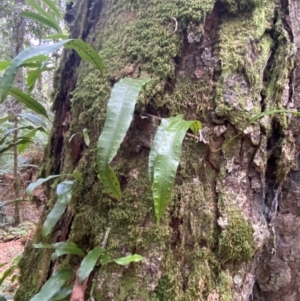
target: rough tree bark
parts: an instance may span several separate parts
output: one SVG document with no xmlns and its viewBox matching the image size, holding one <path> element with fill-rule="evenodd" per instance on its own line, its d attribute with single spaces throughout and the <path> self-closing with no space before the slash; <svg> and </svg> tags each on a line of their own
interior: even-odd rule
<svg viewBox="0 0 300 301">
<path fill-rule="evenodd" d="M 300 105 L 298 80 L 300 76 L 298 67 L 300 39 L 300 6 L 297 0 L 266 1 L 260 0 L 118 0 L 78 0 L 65 18 L 72 22 L 71 37 L 84 39 L 98 49 L 105 62 L 107 74 L 102 78 L 97 71 L 84 62 L 72 51 L 66 51 L 55 81 L 54 128 L 47 150 L 42 176 L 77 171 L 82 173 L 85 183 L 74 188 L 72 201 L 52 236 L 46 240 L 42 240 L 40 225 L 33 242 L 53 242 L 69 240 L 88 250 L 100 244 L 108 227 L 112 229 L 106 246 L 113 258 L 132 252 L 144 255 L 144 262 L 124 267 L 113 265 L 97 268 L 90 277 L 85 295 L 88 299 L 93 284 L 93 296 L 95 300 L 134 301 L 236 300 L 299 301 L 300 232 L 299 175 L 299 120 L 291 115 L 267 115 L 249 126 L 248 121 L 256 114 L 282 108 L 297 109 Z M 140 118 L 143 113 L 164 117 L 183 113 L 187 119 L 200 119 L 204 124 L 203 135 L 207 143 L 197 143 L 188 137 L 184 140 L 182 157 L 171 202 L 159 226 L 155 222 L 147 171 L 147 160 L 150 144 L 158 123 L 156 118 Z M 131 127 L 113 164 L 122 185 L 123 199 L 119 205 L 106 197 L 98 179 L 95 157 L 97 140 L 105 119 L 105 109 L 112 85 L 124 76 L 138 77 L 151 77 L 152 81 L 139 99 Z M 51 264 L 49 251 L 35 250 L 29 243 L 21 263 L 21 285 L 14 300 L 28 301 L 59 266 L 71 266 L 76 271 L 80 261 L 72 256 Z M 91 144 L 87 148 L 79 134 L 68 143 L 70 136 L 88 128 Z M 55 196 L 53 192 L 40 224 L 55 202 Z"/>
</svg>

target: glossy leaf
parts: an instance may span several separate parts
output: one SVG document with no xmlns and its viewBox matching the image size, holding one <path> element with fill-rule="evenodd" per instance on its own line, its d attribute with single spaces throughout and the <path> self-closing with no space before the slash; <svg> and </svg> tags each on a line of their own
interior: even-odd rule
<svg viewBox="0 0 300 301">
<path fill-rule="evenodd" d="M 135 105 L 139 94 L 144 85 L 150 80 L 148 79 L 137 79 L 123 78 L 113 87 L 107 108 L 107 114 L 103 131 L 98 140 L 97 147 L 97 160 L 99 176 L 107 192 L 111 194 L 119 200 L 121 199 L 121 191 L 119 182 L 115 174 L 109 165 L 112 160 L 115 156 L 128 130 L 131 123 Z"/>
<path fill-rule="evenodd" d="M 51 175 L 46 178 L 41 178 L 36 181 L 37 182 L 31 183 L 30 183 L 26 190 L 27 194 L 31 195 L 34 189 L 44 183 L 55 178 L 59 177 L 61 175 Z"/>
<path fill-rule="evenodd" d="M 89 251 L 89 253 L 85 256 L 80 265 L 78 275 L 79 279 L 79 283 L 82 283 L 90 274 L 99 258 L 101 254 L 105 252 L 105 249 L 99 247 L 95 247 L 93 250 Z"/>
<path fill-rule="evenodd" d="M 154 168 L 154 161 L 163 142 L 163 138 L 165 133 L 165 131 L 170 124 L 173 120 L 182 120 L 183 116 L 184 115 L 178 115 L 175 117 L 168 118 L 162 119 L 162 120 L 159 127 L 158 127 L 151 145 L 150 153 L 149 154 L 148 167 L 149 179 L 152 185 L 153 182 Z"/>
<path fill-rule="evenodd" d="M 44 300 L 42 301 L 47 301 L 51 300 L 54 296 L 60 292 L 62 287 L 66 282 L 73 274 L 72 270 L 67 269 L 63 269 L 58 271 L 49 279 L 47 281 L 42 287 L 38 294 L 36 294 L 32 299 L 31 297 L 30 301 L 39 301 Z"/>
<path fill-rule="evenodd" d="M 133 255 L 127 255 L 129 256 L 119 258 L 114 260 L 114 262 L 115 262 L 120 265 L 127 265 L 131 263 L 132 262 L 138 262 L 144 259 L 143 258 L 141 255 L 135 254 Z"/>
<path fill-rule="evenodd" d="M 163 143 L 161 143 L 154 161 L 153 183 L 152 188 L 155 212 L 158 224 L 163 213 L 169 202 L 175 181 L 175 178 L 180 159 L 182 144 L 183 139 L 187 131 L 193 123 L 195 121 L 188 121 L 177 119 L 173 119 L 168 127 L 164 130 L 164 134 L 162 139 Z"/>
<path fill-rule="evenodd" d="M 58 32 L 62 31 L 61 30 L 58 23 L 55 19 L 46 17 L 40 14 L 28 11 L 22 11 L 20 15 L 24 17 L 26 17 L 36 21 L 41 24 L 51 28 L 57 31 Z"/>
<path fill-rule="evenodd" d="M 70 295 L 72 291 L 72 287 L 68 286 L 69 287 L 64 287 L 52 297 L 49 301 L 55 301 L 66 300 L 64 299 Z"/>
<path fill-rule="evenodd" d="M 66 48 L 70 48 L 80 52 L 79 55 L 84 59 L 90 62 L 99 68 L 100 72 L 103 73 L 104 69 L 102 60 L 99 55 L 90 45 L 79 39 L 68 39 L 54 44 L 48 45 L 33 46 L 26 49 L 20 53 L 14 58 L 10 62 L 3 75 L 0 85 L 1 102 L 4 101 L 8 93 L 9 89 L 13 83 L 18 69 L 25 62 L 36 57 L 49 54 L 57 50 L 65 45 Z"/>
<path fill-rule="evenodd" d="M 85 254 L 82 249 L 79 248 L 75 243 L 71 242 L 58 242 L 60 243 L 48 244 L 36 244 L 32 245 L 36 248 L 49 249 L 55 249 L 55 252 L 51 255 L 51 259 L 53 260 L 57 259 L 57 257 L 64 255 L 70 254 L 75 255 L 84 256 Z"/>
<path fill-rule="evenodd" d="M 48 117 L 47 112 L 44 106 L 42 105 L 36 100 L 29 95 L 14 87 L 11 87 L 9 90 L 9 94 L 20 102 L 24 104 L 27 108 L 32 110 L 38 114 L 45 116 L 47 119 Z M 45 126 L 45 122 L 44 125 L 42 126 Z"/>
<path fill-rule="evenodd" d="M 99 178 L 102 182 L 106 191 L 116 198 L 117 200 L 121 200 L 122 195 L 119 181 L 115 173 L 109 164 L 104 165 L 103 163 L 100 167 L 98 164 Z"/>
<path fill-rule="evenodd" d="M 94 50 L 92 46 L 80 39 L 72 39 L 67 42 L 64 46 L 66 48 L 72 49 L 76 51 L 81 58 L 87 61 L 98 68 L 103 75 L 104 71 L 104 66 L 103 62 L 98 53 Z"/>
<path fill-rule="evenodd" d="M 85 129 L 87 128 L 83 129 L 83 134 L 84 140 L 86 145 L 89 146 L 90 144 L 90 140 L 87 129 Z"/>
<path fill-rule="evenodd" d="M 67 206 L 71 200 L 72 194 L 72 190 L 74 182 L 72 181 L 63 181 L 57 185 L 57 191 L 56 189 L 57 196 L 57 200 L 54 206 L 51 211 L 48 215 L 43 225 L 42 230 L 42 235 L 45 237 L 50 234 L 56 224 L 60 218 L 63 214 Z"/>
</svg>

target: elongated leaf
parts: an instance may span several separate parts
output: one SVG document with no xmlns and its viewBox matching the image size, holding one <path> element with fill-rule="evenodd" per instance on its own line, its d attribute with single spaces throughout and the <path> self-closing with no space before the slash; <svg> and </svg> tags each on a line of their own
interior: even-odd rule
<svg viewBox="0 0 300 301">
<path fill-rule="evenodd" d="M 20 66 L 25 67 L 32 67 L 32 64 L 34 64 L 34 67 L 37 67 L 41 65 L 41 62 L 49 59 L 48 56 L 42 55 L 41 55 L 31 59 L 27 60 Z M 11 62 L 11 60 L 7 60 L 9 61 L 0 61 L 0 71 L 3 71 L 8 67 Z"/>
<path fill-rule="evenodd" d="M 105 253 L 101 255 L 100 260 L 101 265 L 106 265 L 111 262 L 112 262 L 111 257 L 110 258 L 109 254 Z"/>
<path fill-rule="evenodd" d="M 44 127 L 46 128 L 47 126 L 45 122 L 38 116 L 30 113 L 22 113 L 20 114 L 16 114 L 16 116 L 22 117 L 28 120 L 34 124 L 40 126 Z"/>
<path fill-rule="evenodd" d="M 27 89 L 28 93 L 31 93 L 34 87 L 36 82 L 40 76 L 42 72 L 42 71 L 40 68 L 38 69 L 31 70 L 28 74 L 27 79 Z"/>
<path fill-rule="evenodd" d="M 173 120 L 182 120 L 183 116 L 184 115 L 177 115 L 176 117 L 166 118 L 167 119 L 162 119 L 161 123 L 156 132 L 154 138 L 152 142 L 151 149 L 149 155 L 148 167 L 149 179 L 152 185 L 153 182 L 154 168 L 154 161 L 163 142 L 163 138 L 165 133 L 165 131 L 172 121 Z"/>
<path fill-rule="evenodd" d="M 14 265 L 10 267 L 6 270 L 4 272 L 2 275 L 2 277 L 0 279 L 0 286 L 1 286 L 5 279 L 11 275 L 15 270 L 18 267 Z"/>
<path fill-rule="evenodd" d="M 56 17 L 60 18 L 61 16 L 61 14 L 59 10 L 54 2 L 50 0 L 42 0 L 43 3 L 53 12 Z"/>
<path fill-rule="evenodd" d="M 49 249 L 55 249 L 55 252 L 51 255 L 51 259 L 54 260 L 58 257 L 63 255 L 70 254 L 75 255 L 84 256 L 85 254 L 82 249 L 79 248 L 75 243 L 71 242 L 58 242 L 60 243 L 50 244 L 36 244 L 32 245 L 36 248 Z"/>
<path fill-rule="evenodd" d="M 34 296 L 34 297 L 29 300 L 32 301 L 41 301 L 41 300 L 45 301 L 49 301 L 53 297 L 60 292 L 62 287 L 65 283 L 72 275 L 73 274 L 72 270 L 66 269 L 62 269 L 64 270 L 57 271 L 42 287 L 39 293 Z"/>
<path fill-rule="evenodd" d="M 29 144 L 30 143 L 25 143 L 27 144 L 22 144 L 18 146 L 18 154 L 20 155 L 22 153 L 28 148 Z M 25 136 L 31 139 L 35 136 L 37 131 L 39 130 L 36 129 L 32 129 L 32 130 L 25 134 Z"/>
<path fill-rule="evenodd" d="M 79 279 L 79 283 L 82 283 L 89 275 L 94 268 L 95 265 L 101 254 L 105 252 L 105 249 L 99 247 L 95 247 L 93 250 L 89 251 L 89 253 L 85 256 L 80 265 L 78 275 Z"/>
<path fill-rule="evenodd" d="M 36 12 L 48 19 L 53 21 L 57 23 L 55 17 L 46 11 L 37 3 L 35 2 L 37 1 L 28 0 L 26 1 L 28 5 L 29 5 L 36 10 Z"/>
<path fill-rule="evenodd" d="M 97 160 L 99 176 L 104 185 L 105 189 L 115 197 L 121 200 L 121 194 L 119 181 L 109 165 L 112 160 L 115 156 L 126 134 L 131 123 L 135 105 L 139 94 L 142 88 L 150 79 L 140 79 L 136 80 L 128 78 L 120 79 L 120 82 L 116 83 L 112 91 L 107 108 L 107 115 L 103 131 L 98 140 L 97 147 Z"/>
<path fill-rule="evenodd" d="M 39 14 L 28 11 L 23 11 L 22 13 L 21 11 L 21 16 L 29 18 L 34 20 L 40 23 L 41 24 L 51 28 L 57 31 L 58 32 L 62 31 L 61 30 L 57 21 L 52 18 L 49 18 Z"/>
<path fill-rule="evenodd" d="M 163 136 L 163 142 L 157 152 L 154 162 L 154 172 L 152 189 L 153 195 L 155 212 L 158 224 L 164 211 L 167 206 L 170 199 L 175 180 L 177 170 L 179 163 L 183 139 L 187 131 L 194 121 L 176 120 L 172 120 L 172 121 L 165 131 L 165 133 Z"/>
<path fill-rule="evenodd" d="M 103 62 L 98 53 L 94 50 L 92 46 L 80 39 L 74 39 L 69 41 L 63 46 L 66 48 L 72 49 L 76 51 L 81 58 L 87 61 L 98 68 L 103 76 L 104 70 L 104 66 Z"/>
<path fill-rule="evenodd" d="M 42 234 L 45 238 L 48 234 L 50 234 L 57 222 L 63 214 L 67 206 L 71 200 L 72 194 L 72 190 L 74 182 L 72 181 L 63 181 L 57 185 L 57 189 L 56 192 L 58 197 L 56 202 L 50 213 L 48 215 L 45 222 L 44 223 L 42 229 Z"/>
<path fill-rule="evenodd" d="M 68 286 L 69 287 L 64 287 L 52 297 L 49 301 L 54 301 L 65 300 L 66 297 L 70 295 L 72 291 L 72 287 Z"/>
<path fill-rule="evenodd" d="M 61 175 L 51 175 L 46 178 L 41 178 L 36 181 L 37 182 L 31 183 L 30 183 L 26 190 L 26 192 L 30 195 L 31 195 L 34 189 L 44 183 L 52 179 L 59 177 Z"/>
<path fill-rule="evenodd" d="M 143 258 L 141 255 L 135 254 L 133 255 L 127 255 L 129 256 L 119 258 L 114 260 L 114 262 L 115 262 L 120 265 L 127 265 L 131 263 L 132 262 L 138 262 L 144 259 Z"/>
<path fill-rule="evenodd" d="M 10 62 L 3 75 L 0 85 L 1 102 L 4 101 L 8 93 L 9 89 L 13 83 L 18 69 L 25 62 L 41 55 L 46 55 L 51 53 L 57 50 L 65 44 L 67 48 L 71 48 L 77 51 L 81 50 L 80 51 L 79 55 L 84 59 L 97 66 L 102 74 L 104 70 L 102 60 L 98 53 L 89 45 L 81 40 L 77 39 L 68 39 L 63 41 L 50 45 L 33 46 L 26 49 L 20 53 L 13 59 Z"/>
<path fill-rule="evenodd" d="M 16 99 L 22 103 L 28 108 L 32 110 L 38 114 L 45 116 L 47 119 L 48 117 L 47 112 L 45 108 L 36 100 L 29 95 L 26 94 L 20 90 L 14 87 L 11 87 L 9 90 L 9 94 Z M 45 124 L 45 122 L 43 126 L 47 126 Z"/>
</svg>

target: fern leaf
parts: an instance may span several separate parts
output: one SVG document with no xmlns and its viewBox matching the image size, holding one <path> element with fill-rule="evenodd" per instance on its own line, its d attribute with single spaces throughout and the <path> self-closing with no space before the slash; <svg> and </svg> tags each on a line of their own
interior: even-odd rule
<svg viewBox="0 0 300 301">
<path fill-rule="evenodd" d="M 112 160 L 115 156 L 124 138 L 132 120 L 135 105 L 139 94 L 142 88 L 150 79 L 136 79 L 124 78 L 114 85 L 107 107 L 107 115 L 103 131 L 98 140 L 97 147 L 97 160 L 99 176 L 104 185 L 106 190 L 119 200 L 121 197 L 121 192 L 119 183 L 116 176 L 109 165 Z"/>
</svg>

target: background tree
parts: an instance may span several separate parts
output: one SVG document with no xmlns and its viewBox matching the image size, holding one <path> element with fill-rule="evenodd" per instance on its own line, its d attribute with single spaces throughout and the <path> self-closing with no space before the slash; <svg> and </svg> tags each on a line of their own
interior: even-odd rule
<svg viewBox="0 0 300 301">
<path fill-rule="evenodd" d="M 268 114 L 271 110 L 281 108 L 299 108 L 297 60 L 298 62 L 299 8 L 295 2 L 254 0 L 214 1 L 179 0 L 89 1 L 78 0 L 65 15 L 71 23 L 71 37 L 84 39 L 98 49 L 105 62 L 106 72 L 104 77 L 80 59 L 74 52 L 66 51 L 55 79 L 54 128 L 47 150 L 42 176 L 54 174 L 69 174 L 75 171 L 82 173 L 84 183 L 74 186 L 72 200 L 51 238 L 43 241 L 39 227 L 33 242 L 55 242 L 69 240 L 88 250 L 100 244 L 108 228 L 111 228 L 106 247 L 114 257 L 135 252 L 145 256 L 142 263 L 123 268 L 113 265 L 98 267 L 89 279 L 86 295 L 92 294 L 95 300 L 218 300 L 227 301 L 266 300 L 297 300 L 299 259 L 298 230 L 299 219 L 298 158 L 298 120 L 292 116 Z M 138 102 L 131 127 L 113 164 L 121 183 L 123 194 L 122 202 L 117 203 L 108 197 L 97 177 L 96 158 L 96 144 L 105 119 L 105 109 L 112 85 L 124 76 L 153 78 Z M 200 119 L 204 124 L 202 144 L 186 137 L 171 202 L 159 225 L 155 221 L 147 169 L 147 161 L 150 145 L 160 117 L 174 116 L 180 113 L 185 114 L 186 119 Z M 71 266 L 76 270 L 80 262 L 68 257 L 52 265 L 49 250 L 35 250 L 29 243 L 21 263 L 21 285 L 14 300 L 28 301 L 58 266 Z M 87 127 L 91 142 L 88 148 L 80 135 L 70 141 L 72 134 L 80 132 Z M 249 126 L 249 120 L 261 111 L 265 117 Z M 53 193 L 45 212 L 53 206 L 56 197 Z"/>
</svg>

